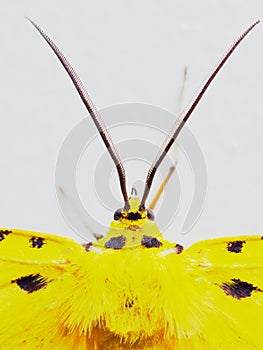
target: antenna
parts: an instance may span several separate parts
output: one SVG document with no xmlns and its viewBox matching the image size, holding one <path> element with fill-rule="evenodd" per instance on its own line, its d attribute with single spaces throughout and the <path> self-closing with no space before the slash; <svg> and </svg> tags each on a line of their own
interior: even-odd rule
<svg viewBox="0 0 263 350">
<path fill-rule="evenodd" d="M 124 209 L 129 209 L 128 196 L 126 186 L 126 178 L 125 171 L 124 167 L 117 150 L 113 143 L 110 135 L 99 113 L 85 89 L 83 84 L 75 71 L 69 62 L 65 57 L 60 50 L 48 36 L 44 32 L 39 26 L 30 19 L 26 17 L 32 24 L 37 30 L 51 48 L 65 69 L 73 83 L 78 93 L 89 113 L 98 130 L 101 137 L 110 155 L 113 160 L 117 170 L 121 189 L 124 200 Z"/>
<path fill-rule="evenodd" d="M 155 174 L 157 170 L 167 153 L 171 147 L 185 124 L 189 118 L 208 88 L 211 83 L 223 66 L 228 59 L 240 43 L 245 37 L 260 21 L 258 20 L 251 25 L 248 29 L 244 31 L 232 45 L 212 72 L 207 80 L 194 100 L 186 112 L 186 113 L 178 117 L 170 133 L 164 142 L 149 170 L 146 178 L 145 187 L 140 206 L 140 210 L 145 210 L 145 203 L 149 193 L 153 180 Z"/>
</svg>

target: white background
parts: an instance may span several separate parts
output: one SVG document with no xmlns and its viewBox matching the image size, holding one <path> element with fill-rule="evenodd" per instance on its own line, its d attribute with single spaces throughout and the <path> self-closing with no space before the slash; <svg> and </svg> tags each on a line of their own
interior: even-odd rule
<svg viewBox="0 0 263 350">
<path fill-rule="evenodd" d="M 57 155 L 63 141 L 72 128 L 86 116 L 86 112 L 67 77 L 49 49 L 24 16 L 28 16 L 34 20 L 45 30 L 64 52 L 80 75 L 97 107 L 102 108 L 116 104 L 130 102 L 140 102 L 160 107 L 173 113 L 177 112 L 177 104 L 184 66 L 188 66 L 189 72 L 184 101 L 188 104 L 208 74 L 236 37 L 256 19 L 263 19 L 263 1 L 228 1 L 224 0 L 196 1 L 140 0 L 128 1 L 32 1 L 8 1 L 1 8 L 0 30 L 1 34 L 1 75 L 0 86 L 1 126 L 0 149 L 1 154 L 0 209 L 0 222 L 2 227 L 13 227 L 54 233 L 80 239 L 66 223 L 58 207 L 54 184 L 54 175 Z M 263 24 L 260 24 L 243 42 L 212 85 L 195 112 L 188 126 L 199 142 L 205 158 L 208 174 L 208 192 L 204 211 L 193 229 L 185 236 L 180 235 L 180 229 L 188 207 L 181 206 L 177 221 L 164 234 L 171 240 L 187 244 L 207 237 L 262 233 L 263 163 L 262 135 L 263 131 L 262 103 L 263 57 Z M 96 153 L 89 164 L 96 164 Z M 167 203 L 167 210 L 173 210 L 172 203 Z M 178 167 L 184 174 L 183 161 Z M 107 217 L 102 220 L 110 221 L 111 216 Z M 186 199 L 190 195 L 183 192 Z"/>
</svg>

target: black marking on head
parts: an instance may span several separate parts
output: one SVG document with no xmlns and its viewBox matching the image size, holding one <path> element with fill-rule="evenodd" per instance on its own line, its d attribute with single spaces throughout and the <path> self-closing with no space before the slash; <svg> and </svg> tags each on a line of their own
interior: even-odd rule
<svg viewBox="0 0 263 350">
<path fill-rule="evenodd" d="M 137 212 L 129 212 L 126 217 L 128 220 L 134 221 L 142 219 L 142 216 L 140 212 L 136 211 Z"/>
<path fill-rule="evenodd" d="M 119 249 L 123 248 L 126 242 L 126 237 L 122 235 L 121 236 L 115 237 L 110 238 L 105 244 L 105 246 L 106 248 Z"/>
<path fill-rule="evenodd" d="M 92 242 L 87 243 L 83 244 L 83 248 L 84 247 L 86 252 L 89 252 L 90 251 L 90 247 L 93 245 Z"/>
<path fill-rule="evenodd" d="M 15 283 L 21 288 L 21 289 L 29 293 L 31 293 L 37 291 L 46 287 L 48 283 L 47 279 L 41 275 L 39 274 L 33 274 L 25 276 L 24 276 L 10 282 Z"/>
<path fill-rule="evenodd" d="M 43 248 L 41 247 L 45 244 L 44 242 L 44 238 L 40 237 L 33 237 L 29 239 L 30 244 L 31 242 L 31 247 L 34 248 Z"/>
<path fill-rule="evenodd" d="M 113 216 L 114 220 L 116 220 L 117 221 L 122 218 L 122 209 L 121 208 L 117 210 L 116 210 L 114 214 L 114 218 Z"/>
<path fill-rule="evenodd" d="M 162 241 L 161 243 L 157 238 L 145 235 L 144 235 L 141 241 L 141 244 L 147 248 L 158 248 L 162 245 Z"/>
<path fill-rule="evenodd" d="M 242 251 L 243 246 L 246 242 L 247 241 L 242 241 L 238 240 L 240 241 L 234 241 L 228 242 L 227 247 L 228 252 L 239 253 L 243 252 Z"/>
<path fill-rule="evenodd" d="M 152 221 L 154 220 L 154 214 L 152 210 L 148 209 L 147 210 L 147 218 Z"/>
<path fill-rule="evenodd" d="M 240 299 L 248 297 L 251 297 L 252 292 L 254 291 L 263 292 L 258 287 L 254 286 L 250 283 L 243 281 L 239 279 L 231 279 L 231 281 L 229 282 L 224 282 L 220 287 L 225 293 L 227 295 L 240 300 Z"/>
<path fill-rule="evenodd" d="M 2 241 L 7 237 L 4 237 L 11 233 L 13 232 L 10 230 L 0 230 L 0 241 Z"/>
<path fill-rule="evenodd" d="M 182 245 L 178 244 L 176 244 L 175 249 L 176 250 L 175 253 L 177 254 L 181 254 L 184 249 L 184 247 Z"/>
</svg>

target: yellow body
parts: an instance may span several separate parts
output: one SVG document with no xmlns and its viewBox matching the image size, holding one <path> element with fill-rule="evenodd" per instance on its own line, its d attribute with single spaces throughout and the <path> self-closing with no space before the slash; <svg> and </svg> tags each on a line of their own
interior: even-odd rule
<svg viewBox="0 0 263 350">
<path fill-rule="evenodd" d="M 125 219 L 113 222 L 106 237 L 91 245 L 82 246 L 72 240 L 52 235 L 16 230 L 0 230 L 0 349 L 9 350 L 19 349 L 24 350 L 44 349 L 65 350 L 73 349 L 110 350 L 144 349 L 159 350 L 205 350 L 263 349 L 262 325 L 263 313 L 263 290 L 262 263 L 263 241 L 260 236 L 234 237 L 209 240 L 200 242 L 185 250 L 178 245 L 165 241 L 154 223 L 144 217 L 136 222 L 129 222 Z M 116 249 L 104 247 L 106 242 L 120 235 L 127 238 L 124 247 Z M 145 236 L 151 236 L 154 242 L 160 242 L 159 247 L 148 247 L 140 243 Z"/>
</svg>

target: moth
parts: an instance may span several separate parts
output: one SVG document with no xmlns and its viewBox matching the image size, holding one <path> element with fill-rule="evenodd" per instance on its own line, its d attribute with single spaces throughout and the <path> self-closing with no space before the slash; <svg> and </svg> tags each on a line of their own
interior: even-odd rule
<svg viewBox="0 0 263 350">
<path fill-rule="evenodd" d="M 127 192 L 125 169 L 103 121 L 74 70 L 58 48 L 39 26 L 30 20 L 33 25 L 51 48 L 65 69 L 75 86 L 116 166 L 123 198 L 123 207 L 115 212 L 107 234 L 95 242 L 81 245 L 70 239 L 48 234 L 11 229 L 0 229 L 0 349 L 10 349 L 32 350 L 37 349 L 76 350 L 129 350 L 176 350 L 263 349 L 262 325 L 263 305 L 263 280 L 262 276 L 263 256 L 263 241 L 261 235 L 231 237 L 207 240 L 196 243 L 184 250 L 181 245 L 165 240 L 154 221 L 154 215 L 147 207 L 146 203 L 156 171 L 181 130 L 214 78 L 243 39 L 260 21 L 253 23 L 233 44 L 207 80 L 185 114 L 178 119 L 148 171 L 142 198 L 138 198 L 134 192 L 129 197 Z"/>
</svg>

